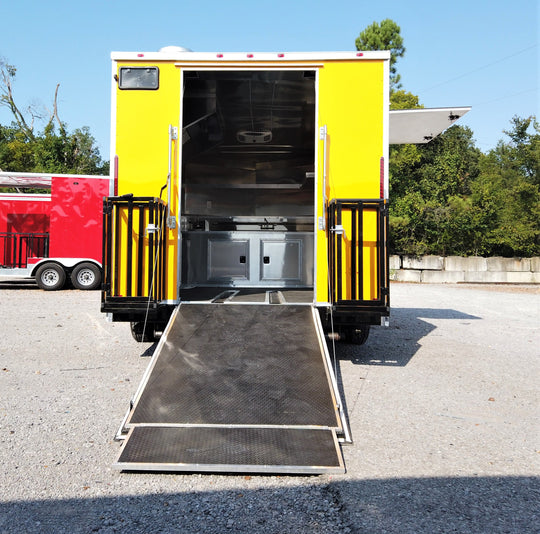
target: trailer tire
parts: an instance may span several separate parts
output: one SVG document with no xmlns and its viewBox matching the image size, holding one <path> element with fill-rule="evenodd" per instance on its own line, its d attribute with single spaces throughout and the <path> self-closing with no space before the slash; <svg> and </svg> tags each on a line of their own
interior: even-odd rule
<svg viewBox="0 0 540 534">
<path fill-rule="evenodd" d="M 98 266 L 92 263 L 86 262 L 78 265 L 74 268 L 71 274 L 71 282 L 76 289 L 83 290 L 94 290 L 101 286 L 101 271 Z"/>
<path fill-rule="evenodd" d="M 150 323 L 138 322 L 131 322 L 130 324 L 132 337 L 138 342 L 155 342 L 156 340 L 154 324 Z"/>
<path fill-rule="evenodd" d="M 360 345 L 364 344 L 367 340 L 369 335 L 370 329 L 370 324 L 362 324 L 352 327 L 348 328 L 346 332 L 346 341 L 352 344 Z"/>
<path fill-rule="evenodd" d="M 54 263 L 46 263 L 41 265 L 36 272 L 35 278 L 38 286 L 43 290 L 50 291 L 62 289 L 66 280 L 66 273 L 61 265 Z"/>
</svg>

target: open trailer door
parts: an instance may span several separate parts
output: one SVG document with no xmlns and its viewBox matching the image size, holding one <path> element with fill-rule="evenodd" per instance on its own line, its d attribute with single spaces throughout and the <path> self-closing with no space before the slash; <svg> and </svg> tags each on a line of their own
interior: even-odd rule
<svg viewBox="0 0 540 534">
<path fill-rule="evenodd" d="M 371 57 L 359 66 L 355 61 L 328 63 L 319 71 L 319 153 L 318 172 L 320 179 L 318 195 L 317 264 L 317 303 L 327 304 L 325 322 L 334 326 L 342 336 L 356 342 L 365 341 L 370 324 L 378 324 L 389 315 L 388 236 L 388 56 L 382 53 Z"/>
</svg>

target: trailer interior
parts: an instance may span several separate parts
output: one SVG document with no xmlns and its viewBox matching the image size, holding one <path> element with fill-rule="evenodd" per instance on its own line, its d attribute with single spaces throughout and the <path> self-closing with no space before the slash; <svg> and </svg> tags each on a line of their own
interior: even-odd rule
<svg viewBox="0 0 540 534">
<path fill-rule="evenodd" d="M 236 288 L 235 294 L 261 294 L 261 288 L 295 289 L 294 296 L 305 300 L 306 290 L 312 294 L 314 262 L 314 237 L 315 92 L 315 70 L 196 70 L 184 72 L 182 108 L 182 161 L 181 168 L 182 198 L 181 202 L 182 254 L 181 299 L 191 301 L 218 295 L 222 289 Z"/>
</svg>

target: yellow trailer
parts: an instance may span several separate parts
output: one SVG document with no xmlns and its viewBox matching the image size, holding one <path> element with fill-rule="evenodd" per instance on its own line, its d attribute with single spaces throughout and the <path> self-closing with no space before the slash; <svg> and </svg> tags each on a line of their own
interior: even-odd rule
<svg viewBox="0 0 540 534">
<path fill-rule="evenodd" d="M 129 320 L 138 333 L 146 322 L 149 336 L 154 325 L 165 324 L 175 305 L 227 289 L 247 293 L 254 290 L 299 291 L 320 311 L 323 323 L 330 328 L 330 314 L 336 330 L 358 341 L 364 339 L 369 325 L 384 322 L 389 313 L 387 252 L 389 72 L 389 52 L 297 53 L 196 53 L 170 47 L 157 53 L 113 53 L 112 120 L 112 156 L 117 195 L 109 201 L 105 250 L 106 274 L 103 308 L 115 320 Z"/>
<path fill-rule="evenodd" d="M 343 471 L 339 441 L 351 441 L 324 339 L 327 333 L 362 344 L 371 325 L 385 324 L 389 315 L 388 228 L 389 52 L 269 53 L 198 53 L 170 47 L 156 53 L 112 53 L 112 136 L 111 155 L 116 194 L 105 202 L 103 311 L 116 321 L 129 321 L 135 338 L 151 340 L 157 332 L 164 332 L 143 383 L 137 392 L 117 437 L 128 437 L 117 464 L 120 469 L 142 469 L 312 472 Z"/>
</svg>

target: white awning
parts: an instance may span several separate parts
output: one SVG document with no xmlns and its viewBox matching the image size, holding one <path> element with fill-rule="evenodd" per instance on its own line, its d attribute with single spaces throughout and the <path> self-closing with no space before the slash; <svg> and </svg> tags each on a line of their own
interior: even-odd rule
<svg viewBox="0 0 540 534">
<path fill-rule="evenodd" d="M 471 107 L 460 107 L 454 108 L 447 107 L 443 108 L 427 108 L 399 110 L 390 110 L 389 119 L 389 144 L 404 144 L 409 143 L 416 144 L 429 142 L 458 120 L 458 119 L 471 110 Z"/>
<path fill-rule="evenodd" d="M 0 187 L 11 187 L 34 188 L 51 188 L 52 174 L 33 173 L 22 173 L 0 172 Z"/>
<path fill-rule="evenodd" d="M 52 174 L 48 173 L 42 173 L 12 172 L 4 171 L 0 173 L 0 187 L 42 188 L 46 188 L 50 189 L 52 184 L 52 178 L 55 177 L 72 178 L 77 179 L 81 178 L 90 179 L 105 179 L 109 180 L 110 176 L 94 175 L 64 174 L 56 173 Z"/>
</svg>

